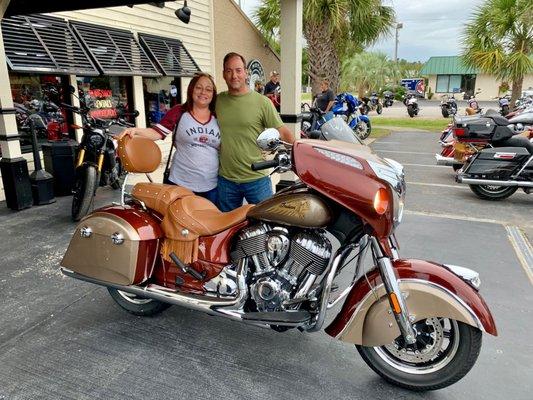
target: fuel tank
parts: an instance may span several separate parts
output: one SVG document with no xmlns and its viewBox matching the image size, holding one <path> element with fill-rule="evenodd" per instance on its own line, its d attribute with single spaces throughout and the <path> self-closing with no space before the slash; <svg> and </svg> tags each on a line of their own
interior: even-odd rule
<svg viewBox="0 0 533 400">
<path fill-rule="evenodd" d="M 247 217 L 263 221 L 304 228 L 323 228 L 329 225 L 333 217 L 332 211 L 326 202 L 318 195 L 310 192 L 306 189 L 300 189 L 292 191 L 285 191 L 277 195 L 258 204 L 248 212 Z"/>
</svg>

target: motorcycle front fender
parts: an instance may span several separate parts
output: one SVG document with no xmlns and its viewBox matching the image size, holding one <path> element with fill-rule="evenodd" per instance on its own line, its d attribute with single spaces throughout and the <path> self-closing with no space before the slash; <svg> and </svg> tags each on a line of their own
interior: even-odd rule
<svg viewBox="0 0 533 400">
<path fill-rule="evenodd" d="M 370 120 L 368 116 L 366 115 L 361 115 L 360 114 L 359 119 L 362 121 L 368 124 L 370 123 Z"/>
<path fill-rule="evenodd" d="M 433 317 L 448 318 L 463 322 L 495 336 L 497 335 L 496 325 L 488 307 L 476 289 L 444 265 L 416 259 L 403 260 L 393 260 L 393 266 L 402 292 L 406 297 L 405 301 L 410 315 L 414 322 Z M 346 342 L 367 346 L 380 346 L 389 344 L 401 334 L 390 308 L 388 298 L 378 270 L 373 269 L 355 283 L 340 312 L 333 321 L 325 330 L 329 335 Z"/>
</svg>

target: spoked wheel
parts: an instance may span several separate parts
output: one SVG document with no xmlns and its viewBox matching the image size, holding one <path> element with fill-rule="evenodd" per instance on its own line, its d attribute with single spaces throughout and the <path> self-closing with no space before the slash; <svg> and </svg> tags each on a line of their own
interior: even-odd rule
<svg viewBox="0 0 533 400">
<path fill-rule="evenodd" d="M 92 165 L 86 165 L 77 170 L 75 184 L 74 183 L 73 196 L 71 210 L 71 217 L 73 221 L 78 221 L 83 217 L 88 214 L 89 211 L 93 202 L 95 192 L 98 184 L 96 167 Z"/>
<path fill-rule="evenodd" d="M 389 345 L 378 347 L 371 347 L 357 346 L 358 351 L 366 363 L 378 374 L 390 383 L 410 390 L 419 391 L 435 390 L 446 387 L 456 382 L 464 376 L 474 365 L 481 349 L 482 335 L 478 329 L 455 320 L 439 318 L 429 318 L 419 322 L 414 325 L 418 340 L 412 345 L 407 345 L 401 336 Z"/>
<path fill-rule="evenodd" d="M 108 287 L 108 291 L 115 302 L 123 309 L 135 315 L 142 316 L 150 316 L 155 315 L 165 310 L 171 306 L 170 304 L 147 298 L 141 297 L 131 293 Z"/>
<path fill-rule="evenodd" d="M 370 130 L 366 122 L 362 121 L 359 121 L 354 128 L 354 131 L 361 140 L 363 140 L 367 138 L 370 134 Z"/>
<path fill-rule="evenodd" d="M 469 185 L 471 190 L 481 199 L 497 201 L 502 200 L 510 196 L 515 193 L 518 188 L 517 187 L 507 186 L 480 185 L 479 185 Z"/>
</svg>

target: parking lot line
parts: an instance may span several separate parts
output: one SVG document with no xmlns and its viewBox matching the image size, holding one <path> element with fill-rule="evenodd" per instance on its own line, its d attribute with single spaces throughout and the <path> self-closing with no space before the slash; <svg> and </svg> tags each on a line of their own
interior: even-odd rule
<svg viewBox="0 0 533 400">
<path fill-rule="evenodd" d="M 519 228 L 515 226 L 506 226 L 508 237 L 517 255 L 521 265 L 529 279 L 533 286 L 533 251 L 531 245 L 528 240 Z"/>
<path fill-rule="evenodd" d="M 442 214 L 430 212 L 421 211 L 405 210 L 405 214 L 425 216 L 450 219 L 465 221 L 479 222 L 488 223 L 494 224 L 505 225 L 505 222 L 497 220 L 491 219 L 480 218 L 464 216 L 449 214 Z"/>
<path fill-rule="evenodd" d="M 387 150 L 377 149 L 373 147 L 372 149 L 375 151 L 380 152 L 394 153 L 409 154 L 429 155 L 435 156 L 434 155 L 434 153 L 422 152 L 401 151 L 393 150 Z"/>
<path fill-rule="evenodd" d="M 429 186 L 436 187 L 452 188 L 469 189 L 467 186 L 457 185 L 440 184 L 432 183 L 416 182 L 406 181 L 406 184 L 411 185 Z"/>
<path fill-rule="evenodd" d="M 400 163 L 404 166 L 410 166 L 435 168 L 446 168 L 450 169 L 451 168 L 450 166 L 436 165 L 417 164 L 415 163 Z"/>
</svg>

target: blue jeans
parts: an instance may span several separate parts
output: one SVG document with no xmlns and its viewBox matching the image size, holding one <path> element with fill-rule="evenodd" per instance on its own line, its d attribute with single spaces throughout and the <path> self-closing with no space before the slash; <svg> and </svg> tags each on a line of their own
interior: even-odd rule
<svg viewBox="0 0 533 400">
<path fill-rule="evenodd" d="M 205 192 L 194 192 L 195 195 L 203 197 L 207 199 L 212 202 L 212 203 L 218 207 L 218 190 L 215 186 L 215 188 Z"/>
<path fill-rule="evenodd" d="M 256 204 L 272 196 L 273 194 L 270 177 L 264 177 L 254 181 L 245 183 L 237 183 L 226 179 L 219 175 L 218 180 L 218 195 L 219 209 L 224 212 L 228 212 L 241 206 L 244 198 L 250 204 Z"/>
</svg>

